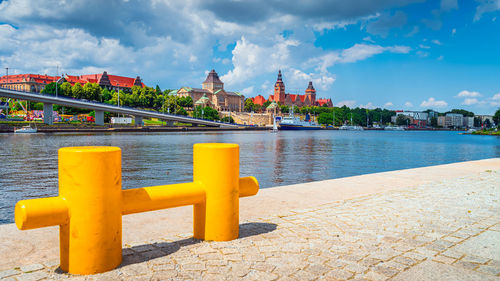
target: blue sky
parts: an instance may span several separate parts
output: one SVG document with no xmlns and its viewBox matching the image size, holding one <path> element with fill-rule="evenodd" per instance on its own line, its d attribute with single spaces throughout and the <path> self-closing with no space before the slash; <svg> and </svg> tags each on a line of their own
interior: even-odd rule
<svg viewBox="0 0 500 281">
<path fill-rule="evenodd" d="M 500 0 L 459 1 L 455 0 L 429 1 L 418 0 L 300 1 L 263 0 L 245 1 L 186 0 L 180 1 L 145 0 L 75 1 L 53 0 L 42 1 L 14 0 L 0 1 L 0 67 L 10 67 L 10 73 L 27 73 L 56 74 L 58 67 L 60 72 L 76 75 L 103 72 L 134 77 L 140 75 L 146 84 L 153 86 L 159 84 L 162 89 L 186 86 L 199 87 L 210 69 L 215 68 L 228 90 L 242 92 L 248 97 L 260 94 L 267 96 L 272 93 L 278 69 L 283 71 L 287 93 L 303 93 L 309 81 L 313 81 L 318 96 L 331 98 L 336 105 L 418 110 L 430 108 L 440 111 L 461 108 L 480 114 L 491 114 L 500 107 Z"/>
</svg>

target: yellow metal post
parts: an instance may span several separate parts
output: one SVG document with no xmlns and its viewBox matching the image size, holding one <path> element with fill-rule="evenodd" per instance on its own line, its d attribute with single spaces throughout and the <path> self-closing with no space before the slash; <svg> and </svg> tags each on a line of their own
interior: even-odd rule
<svg viewBox="0 0 500 281">
<path fill-rule="evenodd" d="M 194 237 L 200 239 L 218 241 L 228 241 L 238 238 L 239 232 L 239 146 L 236 144 L 212 143 L 205 143 L 203 144 L 195 144 L 193 154 L 193 179 L 195 183 L 201 183 L 205 189 L 205 203 L 195 204 L 194 209 Z"/>
<path fill-rule="evenodd" d="M 257 180 L 253 177 L 239 178 L 239 146 L 235 144 L 222 144 L 210 143 L 194 145 L 193 182 L 170 185 L 146 187 L 126 190 L 121 190 L 121 150 L 116 147 L 69 147 L 59 149 L 59 196 L 39 199 L 21 200 L 16 204 L 15 215 L 16 226 L 22 230 L 55 225 L 60 225 L 60 253 L 61 269 L 74 274 L 93 274 L 115 269 L 122 261 L 122 215 L 194 204 L 194 237 L 199 239 L 221 241 L 236 239 L 239 233 L 239 197 L 251 196 L 257 194 L 259 188 Z"/>
<path fill-rule="evenodd" d="M 116 268 L 122 261 L 122 243 L 121 170 L 121 149 L 116 147 L 68 147 L 59 150 L 59 186 L 60 196 L 68 202 L 70 217 L 69 222 L 60 226 L 60 247 L 61 269 L 74 274 L 90 274 L 104 272 Z"/>
</svg>

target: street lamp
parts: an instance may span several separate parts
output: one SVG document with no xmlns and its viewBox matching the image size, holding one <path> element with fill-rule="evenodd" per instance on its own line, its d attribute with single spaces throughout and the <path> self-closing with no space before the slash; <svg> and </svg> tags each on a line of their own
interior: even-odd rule
<svg viewBox="0 0 500 281">
<path fill-rule="evenodd" d="M 58 85 L 61 80 L 65 78 L 61 76 L 61 78 L 59 78 L 56 82 L 56 99 L 58 96 Z"/>
</svg>

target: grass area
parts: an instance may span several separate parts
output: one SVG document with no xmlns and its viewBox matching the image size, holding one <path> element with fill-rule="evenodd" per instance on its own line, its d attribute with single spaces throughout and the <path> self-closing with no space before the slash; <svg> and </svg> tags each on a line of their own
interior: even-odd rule
<svg viewBox="0 0 500 281">
<path fill-rule="evenodd" d="M 477 135 L 489 135 L 500 136 L 500 131 L 495 131 L 494 129 L 490 129 L 488 130 L 482 130 L 474 132 L 472 132 L 472 134 Z"/>
</svg>

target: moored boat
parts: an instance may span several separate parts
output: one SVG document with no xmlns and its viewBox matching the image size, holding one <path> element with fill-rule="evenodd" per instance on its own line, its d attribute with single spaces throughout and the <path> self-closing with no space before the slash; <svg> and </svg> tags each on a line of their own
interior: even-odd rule
<svg viewBox="0 0 500 281">
<path fill-rule="evenodd" d="M 283 117 L 283 118 L 279 125 L 279 129 L 282 130 L 317 130 L 321 129 L 321 126 L 317 124 L 313 121 L 309 119 L 309 115 L 306 115 L 306 120 L 300 120 L 300 118 L 299 117 L 295 117 L 293 111 L 293 106 L 288 117 Z"/>
<path fill-rule="evenodd" d="M 37 133 L 37 129 L 35 125 L 35 128 L 34 128 L 30 126 L 25 126 L 14 130 L 14 133 Z"/>
</svg>

